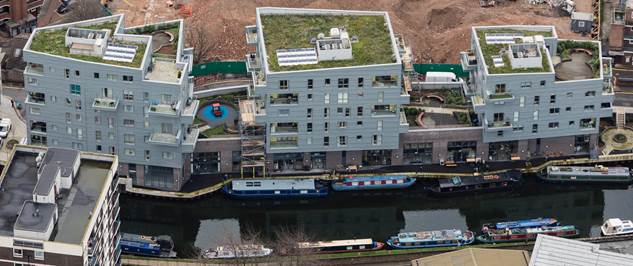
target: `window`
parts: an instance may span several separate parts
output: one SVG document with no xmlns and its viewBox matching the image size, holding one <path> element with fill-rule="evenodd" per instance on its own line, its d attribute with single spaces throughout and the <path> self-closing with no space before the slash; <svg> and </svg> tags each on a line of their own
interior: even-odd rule
<svg viewBox="0 0 633 266">
<path fill-rule="evenodd" d="M 135 150 L 130 148 L 125 148 L 124 151 L 125 155 L 128 156 L 135 156 Z"/>
<path fill-rule="evenodd" d="M 144 100 L 148 100 L 149 98 L 149 93 L 147 92 L 143 92 L 143 98 Z"/>
<path fill-rule="evenodd" d="M 550 108 L 549 111 L 550 114 L 559 114 L 560 112 L 560 108 Z"/>
<path fill-rule="evenodd" d="M 313 124 L 311 123 L 307 123 L 307 132 L 312 132 L 313 126 Z"/>
<path fill-rule="evenodd" d="M 150 152 L 149 150 L 145 150 L 144 153 L 145 160 L 148 161 L 150 160 Z"/>
<path fill-rule="evenodd" d="M 114 140 L 115 134 L 112 132 L 108 132 L 108 139 L 113 140 Z"/>
<path fill-rule="evenodd" d="M 381 135 L 373 135 L 372 140 L 372 144 L 375 145 L 380 145 L 381 143 Z"/>
<path fill-rule="evenodd" d="M 133 105 L 124 105 L 124 112 L 134 112 L 134 110 Z"/>
<path fill-rule="evenodd" d="M 68 79 L 70 75 L 70 70 L 69 69 L 65 69 L 65 77 Z"/>
<path fill-rule="evenodd" d="M 520 107 L 524 107 L 525 105 L 525 96 L 520 96 Z"/>
<path fill-rule="evenodd" d="M 585 94 L 586 97 L 594 97 L 596 94 L 596 92 L 594 91 L 587 91 Z"/>
<path fill-rule="evenodd" d="M 96 145 L 96 149 L 95 147 L 96 151 L 102 151 L 102 145 Z"/>
<path fill-rule="evenodd" d="M 77 121 L 81 121 L 81 114 L 75 114 L 75 120 Z"/>
<path fill-rule="evenodd" d="M 559 127 L 559 123 L 557 122 L 550 122 L 548 125 L 549 128 L 557 128 Z"/>
<path fill-rule="evenodd" d="M 585 105 L 584 108 L 585 111 L 593 111 L 595 109 L 594 106 L 595 105 Z"/>
<path fill-rule="evenodd" d="M 102 139 L 102 132 L 100 131 L 95 131 L 95 140 L 97 141 L 101 141 Z"/>
<path fill-rule="evenodd" d="M 307 111 L 307 118 L 311 118 L 312 116 L 312 108 L 308 108 Z"/>
<path fill-rule="evenodd" d="M 519 118 L 519 112 L 516 112 L 516 110 L 513 114 L 513 120 L 514 122 L 518 122 Z"/>
<path fill-rule="evenodd" d="M 65 113 L 65 117 L 66 123 L 71 123 L 71 114 L 69 113 Z"/>
<path fill-rule="evenodd" d="M 543 81 L 540 81 L 540 86 L 545 86 L 546 85 L 546 81 L 545 80 L 541 80 Z"/>
<path fill-rule="evenodd" d="M 31 107 L 30 110 L 30 114 L 37 115 L 41 114 L 40 113 L 40 108 L 36 107 Z"/>
<path fill-rule="evenodd" d="M 522 87 L 520 88 L 531 88 L 532 86 L 532 82 L 530 81 L 526 81 L 528 82 L 521 82 L 520 86 Z"/>
<path fill-rule="evenodd" d="M 93 75 L 94 79 L 99 79 L 100 78 L 100 74 L 98 72 L 94 72 Z"/>
<path fill-rule="evenodd" d="M 308 79 L 307 82 L 307 88 L 309 89 L 313 89 L 313 79 Z"/>
<path fill-rule="evenodd" d="M 345 146 L 346 144 L 346 136 L 339 136 L 338 139 L 338 145 L 341 146 Z"/>
<path fill-rule="evenodd" d="M 358 87 L 360 88 L 364 87 L 364 78 L 360 77 L 358 79 Z"/>
<path fill-rule="evenodd" d="M 328 78 L 324 80 L 325 85 L 327 86 L 331 85 L 329 84 L 331 83 L 329 78 Z"/>
<path fill-rule="evenodd" d="M 566 107 L 565 110 L 567 112 L 571 112 L 572 111 L 572 107 Z"/>
<path fill-rule="evenodd" d="M 496 84 L 495 87 L 495 93 L 505 93 L 506 91 L 506 84 Z"/>
<path fill-rule="evenodd" d="M 569 121 L 568 123 L 570 127 L 573 126 L 575 126 L 575 121 Z"/>
<path fill-rule="evenodd" d="M 550 95 L 550 103 L 556 103 L 556 95 Z"/>
<path fill-rule="evenodd" d="M 22 258 L 23 256 L 23 250 L 21 249 L 15 249 L 14 247 L 13 252 L 13 256 L 18 258 Z"/>
<path fill-rule="evenodd" d="M 288 116 L 290 112 L 290 110 L 288 109 L 280 109 L 279 111 L 279 115 L 282 116 Z"/>
<path fill-rule="evenodd" d="M 341 128 L 346 128 L 347 126 L 346 122 L 345 121 L 342 121 L 338 122 L 338 127 Z"/>
<path fill-rule="evenodd" d="M 337 110 L 337 114 L 343 114 L 343 112 L 344 108 L 342 107 L 338 107 Z"/>
<path fill-rule="evenodd" d="M 532 127 L 532 133 L 537 133 L 538 131 L 538 124 L 533 124 Z"/>
<path fill-rule="evenodd" d="M 347 104 L 348 102 L 348 93 L 346 92 L 339 92 L 338 95 L 338 104 Z"/>
<path fill-rule="evenodd" d="M 279 83 L 279 89 L 286 90 L 288 89 L 288 80 L 280 80 Z"/>
<path fill-rule="evenodd" d="M 108 117 L 108 126 L 109 128 L 113 128 L 114 126 L 114 119 L 112 117 Z"/>
<path fill-rule="evenodd" d="M 357 134 L 356 139 L 360 141 L 361 139 L 362 141 L 362 135 L 358 135 Z"/>
<path fill-rule="evenodd" d="M 493 118 L 495 122 L 504 121 L 504 113 L 494 113 L 493 116 Z"/>
<path fill-rule="evenodd" d="M 573 97 L 573 92 L 567 92 L 566 95 L 566 97 L 571 98 Z"/>
<path fill-rule="evenodd" d="M 327 132 L 329 131 L 329 124 L 330 123 L 326 122 L 324 124 L 324 131 Z"/>
<path fill-rule="evenodd" d="M 329 108 L 324 108 L 323 111 L 324 116 L 326 119 L 329 115 Z"/>
<path fill-rule="evenodd" d="M 70 93 L 73 94 L 81 94 L 81 90 L 80 85 L 72 84 L 70 86 Z"/>
<path fill-rule="evenodd" d="M 363 116 L 363 107 L 361 106 L 359 107 L 357 107 L 357 116 Z"/>
<path fill-rule="evenodd" d="M 76 69 L 75 74 L 78 78 L 80 76 L 80 72 L 81 71 L 77 70 Z"/>
<path fill-rule="evenodd" d="M 357 121 L 357 126 L 362 126 L 363 125 L 363 121 Z"/>
<path fill-rule="evenodd" d="M 611 103 L 609 102 L 603 102 L 605 103 L 601 103 L 601 108 L 611 108 Z"/>
<path fill-rule="evenodd" d="M 77 138 L 79 139 L 83 139 L 83 132 L 82 128 L 77 128 Z"/>
<path fill-rule="evenodd" d="M 329 137 L 327 136 L 326 135 L 323 139 L 323 146 L 329 146 Z"/>
<path fill-rule="evenodd" d="M 133 80 L 133 76 L 129 75 L 123 75 L 122 77 L 123 81 L 132 82 Z"/>
<path fill-rule="evenodd" d="M 162 152 L 162 158 L 166 160 L 172 160 L 174 157 L 174 153 L 172 152 Z"/>
<path fill-rule="evenodd" d="M 384 92 L 379 92 L 377 97 L 377 101 L 378 103 L 382 103 L 384 100 Z"/>
<path fill-rule="evenodd" d="M 124 126 L 129 127 L 134 127 L 135 123 L 135 121 L 131 119 L 124 119 L 123 122 Z"/>
<path fill-rule="evenodd" d="M 540 96 L 534 96 L 533 100 L 533 104 L 537 105 L 540 104 Z"/>
<path fill-rule="evenodd" d="M 77 110 L 81 110 L 82 108 L 81 100 L 80 99 L 76 99 L 75 102 L 75 109 Z"/>
<path fill-rule="evenodd" d="M 124 143 L 130 145 L 134 145 L 135 143 L 135 136 L 132 134 L 124 134 Z"/>
<path fill-rule="evenodd" d="M 518 132 L 523 131 L 523 126 L 519 126 L 521 125 L 513 127 L 513 130 L 514 132 Z"/>
<path fill-rule="evenodd" d="M 28 84 L 35 85 L 39 84 L 38 83 L 38 80 L 34 78 L 30 77 L 29 76 L 27 80 Z"/>
<path fill-rule="evenodd" d="M 350 108 L 345 108 L 345 117 L 349 117 L 350 115 Z"/>
<path fill-rule="evenodd" d="M 124 100 L 130 100 L 128 101 L 134 100 L 134 96 L 132 91 L 128 90 L 124 90 L 123 92 L 123 96 Z"/>
<path fill-rule="evenodd" d="M 349 79 L 347 78 L 339 78 L 338 81 L 338 88 L 349 88 Z"/>
<path fill-rule="evenodd" d="M 55 96 L 51 96 L 50 98 L 52 103 L 56 103 L 57 101 L 57 97 Z"/>
<path fill-rule="evenodd" d="M 325 93 L 324 98 L 324 102 L 325 104 L 329 104 L 330 102 L 330 95 L 329 93 Z"/>
<path fill-rule="evenodd" d="M 503 131 L 497 131 L 497 136 L 501 137 L 502 135 L 503 137 Z"/>
<path fill-rule="evenodd" d="M 313 94 L 307 94 L 307 100 L 310 101 L 313 99 Z"/>
</svg>

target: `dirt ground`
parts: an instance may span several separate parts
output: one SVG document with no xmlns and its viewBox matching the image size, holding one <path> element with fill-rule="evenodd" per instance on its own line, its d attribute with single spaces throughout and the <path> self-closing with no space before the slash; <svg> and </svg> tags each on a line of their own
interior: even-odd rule
<svg viewBox="0 0 633 266">
<path fill-rule="evenodd" d="M 470 48 L 470 27 L 476 25 L 533 24 L 555 25 L 560 38 L 589 38 L 570 32 L 570 18 L 566 16 L 558 16 L 546 5 L 529 5 L 524 0 L 509 1 L 490 8 L 481 8 L 477 0 L 362 0 L 192 0 L 179 0 L 191 6 L 194 12 L 203 12 L 208 22 L 208 30 L 213 32 L 212 36 L 222 36 L 213 40 L 220 43 L 219 47 L 211 52 L 210 59 L 235 60 L 242 60 L 247 52 L 253 48 L 246 46 L 243 26 L 255 24 L 255 8 L 263 6 L 293 7 L 388 11 L 396 34 L 402 34 L 413 49 L 416 63 L 457 63 L 460 51 Z M 115 0 L 109 5 L 116 13 L 126 13 L 126 25 L 130 26 L 176 18 L 180 15 L 175 9 L 167 6 L 166 0 Z M 586 4 L 581 2 L 584 10 Z M 582 2 L 591 0 L 577 0 Z"/>
</svg>

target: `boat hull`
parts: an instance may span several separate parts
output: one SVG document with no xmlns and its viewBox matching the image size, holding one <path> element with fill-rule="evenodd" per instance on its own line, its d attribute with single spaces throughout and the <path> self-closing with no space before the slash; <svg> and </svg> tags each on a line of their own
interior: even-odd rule
<svg viewBox="0 0 633 266">
<path fill-rule="evenodd" d="M 363 250 L 357 249 L 350 250 L 330 251 L 318 251 L 315 253 L 320 254 L 330 254 L 343 253 L 358 252 L 375 251 L 383 249 L 385 245 L 385 243 L 376 241 L 374 247 L 370 249 L 361 249 Z"/>
<path fill-rule="evenodd" d="M 399 189 L 405 189 L 412 186 L 415 182 L 415 178 L 410 178 L 403 183 L 395 184 L 377 184 L 365 185 L 351 186 L 347 186 L 341 181 L 337 181 L 332 183 L 332 189 L 335 191 L 353 191 L 372 190 L 376 190 Z"/>
<path fill-rule="evenodd" d="M 478 242 L 487 244 L 494 243 L 520 242 L 523 241 L 535 241 L 539 234 L 554 236 L 560 237 L 569 238 L 577 237 L 579 234 L 579 230 L 577 229 L 572 233 L 567 233 L 567 231 L 550 232 L 536 233 L 531 234 L 511 235 L 506 235 L 511 238 L 501 239 L 492 239 L 488 238 L 484 235 L 480 235 L 476 237 Z"/>
<path fill-rule="evenodd" d="M 453 191 L 449 192 L 445 191 L 441 191 L 434 187 L 427 187 L 426 190 L 430 192 L 433 196 L 442 197 L 452 197 L 466 195 L 471 195 L 488 193 L 501 192 L 507 192 L 512 191 L 520 185 L 519 182 L 517 182 L 504 187 L 498 187 L 492 188 L 478 189 L 463 191 Z"/>
<path fill-rule="evenodd" d="M 388 239 L 386 243 L 390 249 L 418 249 L 423 248 L 446 247 L 456 247 L 468 245 L 474 243 L 475 239 L 474 233 L 470 231 L 465 231 L 468 237 L 463 239 L 457 240 L 457 243 L 453 243 L 454 240 L 446 239 L 442 239 L 436 240 L 426 241 L 426 243 L 415 245 L 403 245 L 394 243 L 394 238 Z M 451 243 L 441 243 L 441 242 L 451 241 Z"/>
<path fill-rule="evenodd" d="M 225 189 L 224 192 L 227 195 L 232 198 L 241 199 L 285 199 L 308 198 L 316 198 L 325 197 L 329 194 L 329 190 L 325 189 L 318 190 L 314 192 L 302 193 L 299 191 L 286 190 L 279 193 L 275 193 L 275 191 L 258 191 L 255 193 L 237 193 L 229 189 Z"/>
<path fill-rule="evenodd" d="M 568 176 L 562 177 L 556 176 L 552 177 L 546 173 L 540 173 L 536 174 L 538 178 L 544 181 L 554 183 L 581 183 L 579 184 L 586 183 L 584 184 L 591 183 L 616 184 L 626 184 L 633 183 L 633 176 L 624 177 L 624 176 L 620 177 L 616 177 L 608 176 L 609 177 L 601 176 L 592 176 L 580 178 L 572 178 L 572 176 Z"/>
</svg>

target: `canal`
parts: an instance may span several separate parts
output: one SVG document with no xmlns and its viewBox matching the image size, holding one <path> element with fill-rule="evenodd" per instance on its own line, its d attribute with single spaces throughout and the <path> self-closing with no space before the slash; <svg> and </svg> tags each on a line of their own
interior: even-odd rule
<svg viewBox="0 0 633 266">
<path fill-rule="evenodd" d="M 516 191 L 446 198 L 433 197 L 427 194 L 419 183 L 406 190 L 398 191 L 351 192 L 334 193 L 326 198 L 318 199 L 278 201 L 236 201 L 219 194 L 192 201 L 173 201 L 127 195 L 121 195 L 121 231 L 126 232 L 151 235 L 169 234 L 173 237 L 179 257 L 194 256 L 196 248 L 205 249 L 224 243 L 245 233 L 255 231 L 272 238 L 280 227 L 293 228 L 300 227 L 317 240 L 327 240 L 371 237 L 381 242 L 398 232 L 452 228 L 469 229 L 477 232 L 484 223 L 500 221 L 541 217 L 557 217 L 563 224 L 576 225 L 580 230 L 582 236 L 599 236 L 599 227 L 606 218 L 615 217 L 633 219 L 633 190 L 631 186 L 562 185 L 546 184 L 529 177 L 523 186 Z"/>
</svg>

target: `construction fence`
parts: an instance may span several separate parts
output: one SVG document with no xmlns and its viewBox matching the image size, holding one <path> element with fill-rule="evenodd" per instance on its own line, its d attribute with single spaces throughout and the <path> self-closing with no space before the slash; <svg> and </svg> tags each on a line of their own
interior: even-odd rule
<svg viewBox="0 0 633 266">
<path fill-rule="evenodd" d="M 194 65 L 191 75 L 195 77 L 205 76 L 215 74 L 239 74 L 243 75 L 247 74 L 246 63 L 243 61 L 213 61 L 211 62 Z M 468 77 L 468 73 L 463 70 L 460 64 L 414 64 L 414 69 L 417 73 L 424 74 L 430 71 L 433 72 L 450 72 L 455 73 L 457 77 Z"/>
</svg>

